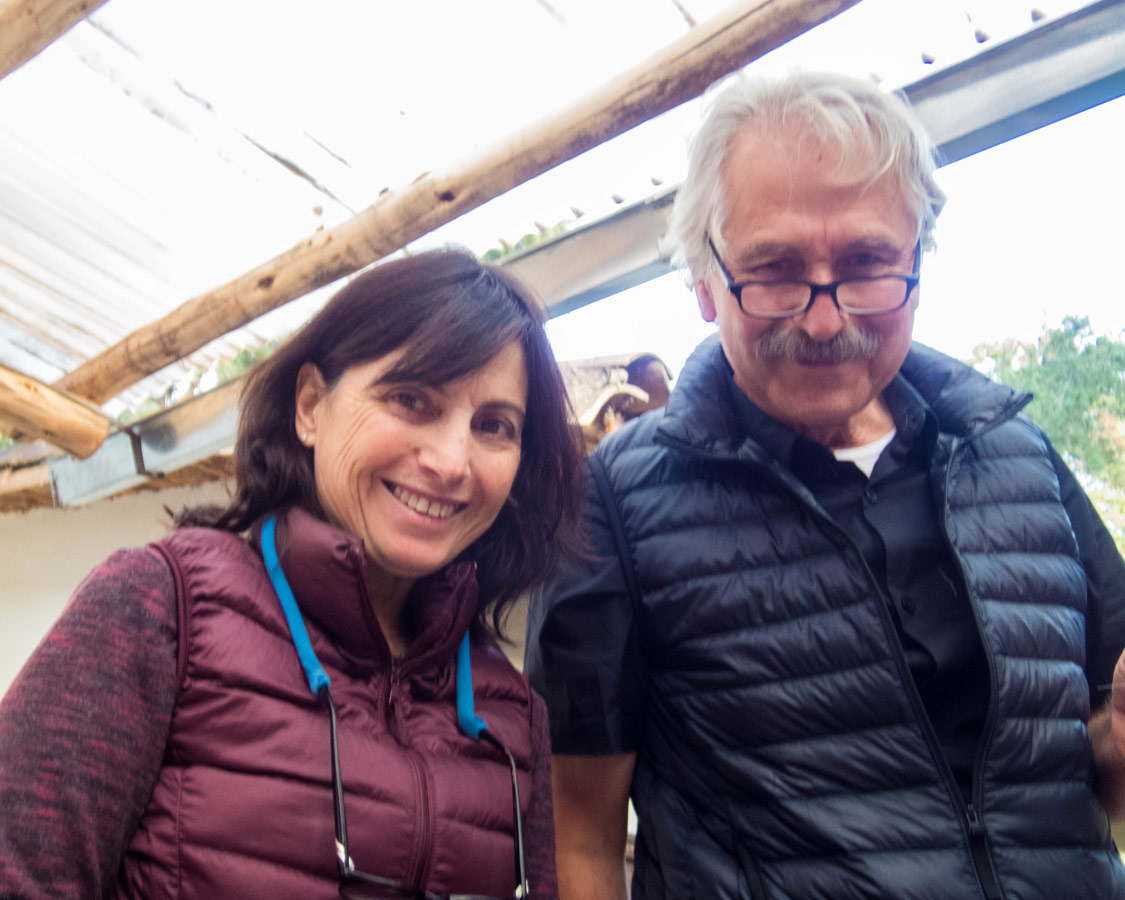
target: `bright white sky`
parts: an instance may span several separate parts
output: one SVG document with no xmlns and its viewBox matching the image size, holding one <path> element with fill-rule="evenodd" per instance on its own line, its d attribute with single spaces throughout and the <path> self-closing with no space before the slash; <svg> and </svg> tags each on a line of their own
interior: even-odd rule
<svg viewBox="0 0 1125 900">
<path fill-rule="evenodd" d="M 1125 289 L 1113 260 L 1120 259 L 1125 192 L 1120 143 L 1125 131 L 1125 97 L 941 169 L 939 178 L 950 199 L 937 224 L 937 249 L 923 260 L 922 302 L 916 318 L 915 338 L 954 356 L 966 359 L 977 345 L 1012 338 L 1032 340 L 1045 328 L 1058 326 L 1066 315 L 1087 316 L 1098 333 L 1120 334 L 1125 327 Z M 547 327 L 559 359 L 644 351 L 658 353 L 676 373 L 691 349 L 713 329 L 700 319 L 694 300 L 678 272 L 550 322 Z"/>
</svg>

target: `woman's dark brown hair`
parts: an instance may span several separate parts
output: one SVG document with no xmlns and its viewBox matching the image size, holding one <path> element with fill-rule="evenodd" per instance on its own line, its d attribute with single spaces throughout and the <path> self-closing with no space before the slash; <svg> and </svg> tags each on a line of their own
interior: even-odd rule
<svg viewBox="0 0 1125 900">
<path fill-rule="evenodd" d="M 528 379 L 527 413 L 522 432 L 521 460 L 509 499 L 490 528 L 458 557 L 476 562 L 480 596 L 477 621 L 499 632 L 505 608 L 518 594 L 547 575 L 560 554 L 575 550 L 581 489 L 581 456 L 575 430 L 568 421 L 568 397 L 543 328 L 539 308 L 515 279 L 460 250 L 438 250 L 381 264 L 355 277 L 271 357 L 254 368 L 244 385 L 235 451 L 236 492 L 228 506 L 188 508 L 176 518 L 177 526 L 201 525 L 242 533 L 269 512 L 295 504 L 324 519 L 313 475 L 312 452 L 298 441 L 294 424 L 297 374 L 304 363 L 315 363 L 330 388 L 347 369 L 405 347 L 406 353 L 386 378 L 438 386 L 483 367 L 513 340 L 523 347 Z"/>
</svg>

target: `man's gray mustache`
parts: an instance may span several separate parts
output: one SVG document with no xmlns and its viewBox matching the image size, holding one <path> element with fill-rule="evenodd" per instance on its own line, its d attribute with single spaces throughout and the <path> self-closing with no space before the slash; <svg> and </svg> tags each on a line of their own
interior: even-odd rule
<svg viewBox="0 0 1125 900">
<path fill-rule="evenodd" d="M 883 341 L 877 332 L 867 332 L 853 326 L 838 333 L 826 341 L 815 341 L 804 332 L 796 329 L 772 329 L 761 336 L 756 343 L 757 356 L 764 361 L 787 361 L 810 364 L 826 365 L 839 364 L 856 360 L 871 360 L 878 352 Z"/>
</svg>

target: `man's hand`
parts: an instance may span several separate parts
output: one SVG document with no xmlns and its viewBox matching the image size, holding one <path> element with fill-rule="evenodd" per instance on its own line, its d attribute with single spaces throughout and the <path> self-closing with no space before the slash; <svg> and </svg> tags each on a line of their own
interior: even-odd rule
<svg viewBox="0 0 1125 900">
<path fill-rule="evenodd" d="M 605 756 L 578 756 L 556 755 L 552 757 L 552 778 L 556 835 L 556 852 L 560 900 L 624 900 L 627 896 L 624 869 L 627 822 L 627 803 L 636 757 L 634 753 Z"/>
<path fill-rule="evenodd" d="M 1104 707 L 1090 718 L 1089 733 L 1093 748 L 1098 794 L 1111 820 L 1115 821 L 1125 818 L 1125 652 L 1115 666 L 1110 699 Z"/>
</svg>

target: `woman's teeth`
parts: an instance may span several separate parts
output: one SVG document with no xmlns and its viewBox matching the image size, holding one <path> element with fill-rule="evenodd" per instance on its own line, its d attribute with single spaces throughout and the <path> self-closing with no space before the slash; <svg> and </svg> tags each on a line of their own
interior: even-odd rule
<svg viewBox="0 0 1125 900">
<path fill-rule="evenodd" d="M 459 505 L 429 499 L 412 493 L 395 484 L 393 488 L 393 495 L 400 501 L 418 513 L 439 519 L 445 519 L 452 515 Z"/>
</svg>

